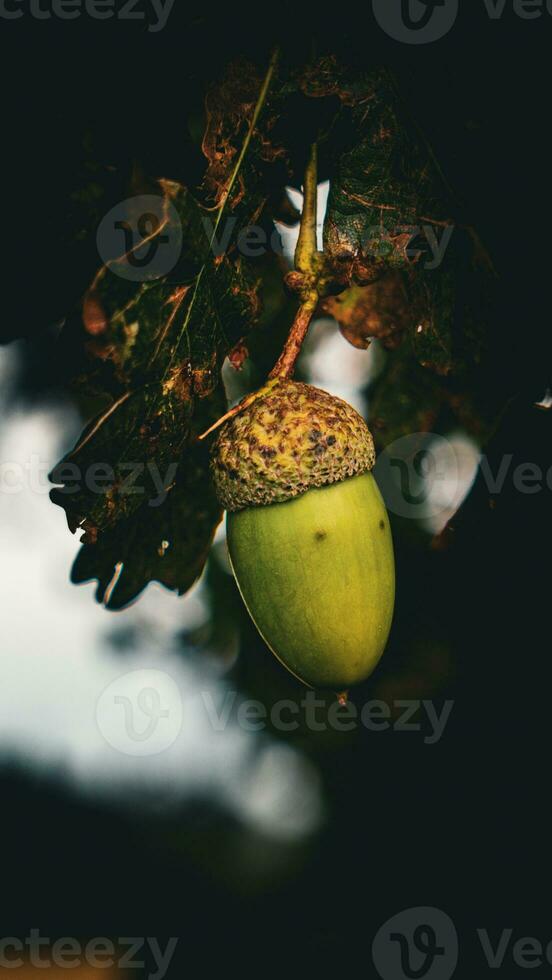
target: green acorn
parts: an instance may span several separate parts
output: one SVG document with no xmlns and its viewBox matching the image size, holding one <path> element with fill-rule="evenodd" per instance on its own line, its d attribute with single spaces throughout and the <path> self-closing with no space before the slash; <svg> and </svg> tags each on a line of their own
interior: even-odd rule
<svg viewBox="0 0 552 980">
<path fill-rule="evenodd" d="M 312 386 L 278 378 L 268 383 L 222 428 L 212 451 L 212 471 L 218 495 L 227 512 L 227 535 L 230 560 L 243 600 L 261 635 L 278 659 L 308 686 L 341 691 L 369 677 L 384 651 L 392 619 L 395 587 L 393 547 L 386 509 L 372 474 L 375 457 L 372 437 L 363 419 L 348 403 Z"/>
</svg>

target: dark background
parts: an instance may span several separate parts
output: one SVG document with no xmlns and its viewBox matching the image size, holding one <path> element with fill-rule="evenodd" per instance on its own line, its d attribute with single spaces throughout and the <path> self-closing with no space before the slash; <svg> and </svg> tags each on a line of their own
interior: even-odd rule
<svg viewBox="0 0 552 980">
<path fill-rule="evenodd" d="M 0 934 L 25 936 L 33 925 L 46 935 L 181 936 L 170 975 L 183 976 L 190 969 L 261 971 L 282 956 L 287 971 L 330 969 L 374 976 L 369 945 L 380 924 L 404 907 L 426 905 L 445 909 L 457 923 L 462 951 L 458 976 L 485 975 L 486 965 L 473 940 L 478 925 L 552 940 L 549 910 L 550 848 L 549 490 L 530 497 L 507 488 L 493 506 L 479 482 L 458 515 L 453 544 L 439 551 L 402 550 L 399 556 L 399 601 L 408 627 L 423 638 L 429 621 L 452 647 L 456 671 L 445 693 L 456 703 L 443 740 L 430 748 L 419 739 L 366 734 L 322 749 L 308 746 L 322 774 L 330 817 L 313 847 L 259 888 L 240 883 L 238 832 L 227 816 L 199 804 L 175 818 L 130 817 L 73 799 L 51 780 L 31 777 L 13 763 L 0 772 L 1 867 Z M 314 32 L 318 51 L 332 50 L 356 61 L 386 60 L 405 82 L 416 114 L 495 260 L 501 279 L 501 310 L 491 340 L 492 375 L 508 406 L 487 453 L 495 470 L 504 451 L 546 469 L 552 464 L 550 414 L 534 408 L 550 382 L 550 240 L 549 69 L 552 16 L 526 22 L 509 13 L 490 22 L 481 3 L 462 10 L 454 30 L 436 44 L 413 49 L 386 39 L 371 16 L 369 4 L 318 8 L 281 4 L 173 11 L 164 32 L 148 34 L 143 23 L 0 20 L 2 116 L 2 335 L 27 337 L 18 397 L 38 397 L 64 380 L 48 328 L 74 306 L 97 266 L 93 234 L 75 246 L 72 234 L 83 218 L 66 200 L 83 167 L 83 133 L 92 134 L 95 161 L 112 168 L 103 211 L 119 199 L 134 158 L 153 174 L 200 180 L 202 160 L 180 121 L 231 57 L 242 54 L 264 64 L 276 40 L 291 61 L 308 56 Z M 238 680 L 247 691 L 252 669 L 246 655 Z M 170 842 L 177 833 L 189 839 L 177 852 Z M 500 976 L 524 975 L 505 964 Z"/>
</svg>

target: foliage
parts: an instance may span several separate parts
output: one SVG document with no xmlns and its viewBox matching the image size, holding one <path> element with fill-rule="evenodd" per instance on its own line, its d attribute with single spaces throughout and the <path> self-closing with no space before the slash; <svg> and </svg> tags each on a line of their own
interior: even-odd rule
<svg viewBox="0 0 552 980">
<path fill-rule="evenodd" d="M 285 185 L 300 186 L 311 142 L 319 144 L 320 178 L 330 178 L 330 193 L 324 227 L 326 294 L 318 308 L 335 316 L 346 338 L 357 347 L 366 347 L 374 336 L 401 356 L 391 357 L 387 375 L 401 377 L 402 396 L 390 402 L 399 380 L 380 387 L 377 403 L 378 422 L 389 416 L 389 432 L 400 433 L 414 410 L 422 419 L 434 418 L 447 385 L 467 387 L 485 344 L 484 295 L 493 275 L 475 233 L 462 224 L 459 208 L 428 145 L 410 117 L 390 72 L 382 67 L 360 72 L 330 56 L 293 69 L 274 55 L 266 73 L 250 63 L 232 63 L 205 94 L 205 124 L 201 146 L 206 166 L 200 187 L 151 176 L 147 187 L 160 197 L 163 217 L 151 237 L 170 234 L 176 220 L 182 232 L 181 253 L 170 273 L 135 282 L 120 274 L 128 253 L 100 268 L 85 295 L 77 315 L 68 318 L 61 343 L 78 350 L 82 370 L 76 380 L 79 389 L 100 397 L 108 407 L 88 425 L 77 445 L 53 471 L 52 499 L 65 508 L 70 530 L 83 529 L 82 548 L 73 570 L 74 582 L 98 578 L 98 599 L 113 609 L 129 603 L 152 578 L 183 594 L 200 575 L 220 514 L 209 479 L 207 450 L 198 444 L 197 436 L 225 411 L 220 372 L 227 355 L 237 369 L 265 337 L 267 345 L 293 300 L 282 301 L 283 262 L 260 258 L 243 246 L 250 226 L 272 231 L 274 219 L 296 220 L 286 198 Z M 441 242 L 445 233 L 451 237 L 440 265 L 429 264 L 428 243 Z M 276 266 L 281 280 L 272 287 Z"/>
</svg>

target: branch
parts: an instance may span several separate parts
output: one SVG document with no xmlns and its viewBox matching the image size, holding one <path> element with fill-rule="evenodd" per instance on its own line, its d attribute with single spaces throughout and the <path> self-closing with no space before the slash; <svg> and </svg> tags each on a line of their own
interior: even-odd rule
<svg viewBox="0 0 552 980">
<path fill-rule="evenodd" d="M 319 286 L 321 266 L 317 245 L 317 143 L 312 143 L 304 178 L 303 191 L 304 197 L 300 229 L 294 258 L 296 271 L 304 277 L 301 292 L 302 303 L 296 315 L 281 355 L 268 378 L 287 378 L 292 375 L 294 368 L 320 297 Z"/>
<path fill-rule="evenodd" d="M 269 379 L 278 378 L 289 378 L 293 372 L 296 361 L 300 353 L 314 312 L 318 303 L 318 293 L 314 290 L 314 297 L 307 300 L 301 305 L 296 315 L 281 355 L 269 375 Z"/>
<path fill-rule="evenodd" d="M 308 274 L 314 271 L 314 262 L 317 251 L 317 144 L 313 143 L 311 147 L 304 178 L 303 193 L 304 197 L 299 235 L 294 258 L 296 270 Z"/>
<path fill-rule="evenodd" d="M 320 283 L 322 267 L 321 257 L 317 250 L 317 145 L 312 143 L 304 179 L 304 202 L 301 217 L 301 225 L 295 255 L 295 266 L 302 283 L 300 288 L 301 302 L 280 357 L 270 374 L 266 385 L 258 391 L 247 396 L 198 437 L 201 441 L 214 432 L 224 423 L 237 415 L 269 390 L 281 379 L 289 378 L 292 374 L 313 315 L 320 298 Z"/>
</svg>

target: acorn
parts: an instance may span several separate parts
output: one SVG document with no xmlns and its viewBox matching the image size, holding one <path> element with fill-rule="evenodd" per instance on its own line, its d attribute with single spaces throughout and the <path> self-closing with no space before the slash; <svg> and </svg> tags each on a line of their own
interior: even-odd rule
<svg viewBox="0 0 552 980">
<path fill-rule="evenodd" d="M 371 470 L 376 460 L 372 436 L 362 417 L 346 402 L 312 386 L 279 377 L 248 399 L 244 408 L 223 425 L 212 450 L 212 472 L 219 499 L 227 511 L 227 541 L 231 564 L 242 598 L 262 638 L 285 667 L 308 686 L 341 692 L 370 676 L 384 652 L 393 616 L 395 584 L 393 545 L 387 512 Z"/>
</svg>

